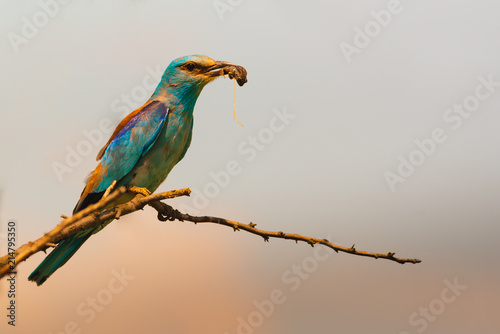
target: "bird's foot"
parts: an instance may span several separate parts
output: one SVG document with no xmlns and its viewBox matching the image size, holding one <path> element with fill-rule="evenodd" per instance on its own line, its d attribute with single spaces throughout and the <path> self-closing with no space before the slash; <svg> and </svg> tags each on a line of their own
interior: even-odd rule
<svg viewBox="0 0 500 334">
<path fill-rule="evenodd" d="M 135 194 L 142 194 L 143 196 L 147 196 L 151 195 L 151 193 L 147 188 L 143 187 L 142 187 L 131 186 L 127 188 L 128 191 Z"/>
</svg>

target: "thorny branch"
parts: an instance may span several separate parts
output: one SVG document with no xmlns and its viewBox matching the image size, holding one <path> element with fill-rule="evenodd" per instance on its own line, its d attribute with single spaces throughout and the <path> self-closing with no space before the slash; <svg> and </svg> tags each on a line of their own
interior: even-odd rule
<svg viewBox="0 0 500 334">
<path fill-rule="evenodd" d="M 268 231 L 257 229 L 256 224 L 252 223 L 246 224 L 233 221 L 222 218 L 206 216 L 194 216 L 182 213 L 168 205 L 159 201 L 148 203 L 158 211 L 158 219 L 162 221 L 170 220 L 189 221 L 195 223 L 211 223 L 218 224 L 230 227 L 236 231 L 243 230 L 263 237 L 264 241 L 268 242 L 270 238 L 286 239 L 305 242 L 314 247 L 315 244 L 320 244 L 333 249 L 338 253 L 339 251 L 351 254 L 375 258 L 382 258 L 397 262 L 402 264 L 407 263 L 421 263 L 420 259 L 401 258 L 397 258 L 393 252 L 383 253 L 375 253 L 357 250 L 354 245 L 347 247 L 337 245 L 330 242 L 326 239 L 313 238 L 304 236 L 297 234 L 285 233 L 281 231 Z"/>
<path fill-rule="evenodd" d="M 126 193 L 131 191 L 123 187 L 111 192 L 113 184 L 100 201 L 90 206 L 70 217 L 62 216 L 64 220 L 58 224 L 55 228 L 38 239 L 20 246 L 13 254 L 8 254 L 0 257 L 0 278 L 14 271 L 17 265 L 37 252 L 44 251 L 48 248 L 53 247 L 59 242 L 68 238 L 72 235 L 87 228 L 96 227 L 103 223 L 143 209 L 148 204 L 158 212 L 158 220 L 163 221 L 171 220 L 188 221 L 195 223 L 212 223 L 230 227 L 237 231 L 241 230 L 261 236 L 266 241 L 272 238 L 286 239 L 305 242 L 314 247 L 315 244 L 321 244 L 334 250 L 361 256 L 386 259 L 400 263 L 421 263 L 420 259 L 402 258 L 397 258 L 393 252 L 383 253 L 375 253 L 357 250 L 354 246 L 348 247 L 340 246 L 332 243 L 326 239 L 313 238 L 296 234 L 261 230 L 256 228 L 256 224 L 251 223 L 247 224 L 221 218 L 206 216 L 194 216 L 179 212 L 160 200 L 182 196 L 188 196 L 191 192 L 189 188 L 154 194 L 146 196 L 142 193 L 137 193 L 133 199 L 123 204 L 110 208 L 115 200 Z"/>
</svg>

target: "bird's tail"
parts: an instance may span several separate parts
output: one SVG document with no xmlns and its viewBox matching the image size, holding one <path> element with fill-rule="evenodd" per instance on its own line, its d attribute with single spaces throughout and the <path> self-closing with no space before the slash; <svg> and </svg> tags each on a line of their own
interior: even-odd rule
<svg viewBox="0 0 500 334">
<path fill-rule="evenodd" d="M 66 263 L 92 234 L 93 230 L 89 231 L 82 231 L 87 233 L 76 234 L 70 237 L 69 239 L 61 241 L 57 246 L 39 265 L 29 276 L 27 280 L 35 281 L 37 285 L 43 284 L 55 271 Z"/>
</svg>

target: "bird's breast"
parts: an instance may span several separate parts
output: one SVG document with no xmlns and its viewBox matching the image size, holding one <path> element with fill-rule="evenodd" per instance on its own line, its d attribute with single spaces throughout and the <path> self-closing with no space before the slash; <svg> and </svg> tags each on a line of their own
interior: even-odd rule
<svg viewBox="0 0 500 334">
<path fill-rule="evenodd" d="M 130 184 L 147 188 L 153 192 L 165 179 L 174 166 L 181 160 L 190 143 L 193 123 L 193 118 L 191 113 L 179 114 L 174 111 L 168 114 L 168 119 L 158 138 L 149 151 L 141 158 L 133 175 Z"/>
</svg>

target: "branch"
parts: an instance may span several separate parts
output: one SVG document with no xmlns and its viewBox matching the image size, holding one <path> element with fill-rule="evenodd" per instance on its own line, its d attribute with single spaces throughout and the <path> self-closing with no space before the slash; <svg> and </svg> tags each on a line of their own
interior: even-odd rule
<svg viewBox="0 0 500 334">
<path fill-rule="evenodd" d="M 401 263 L 421 263 L 420 259 L 397 258 L 393 252 L 383 253 L 375 253 L 357 250 L 354 246 L 348 248 L 334 244 L 325 239 L 313 238 L 300 235 L 281 232 L 265 231 L 256 228 L 256 224 L 251 223 L 246 224 L 221 218 L 206 216 L 194 216 L 179 212 L 160 200 L 182 196 L 188 196 L 191 192 L 189 188 L 165 192 L 146 196 L 144 192 L 132 191 L 123 187 L 111 192 L 114 183 L 106 192 L 101 200 L 70 217 L 61 216 L 65 219 L 52 230 L 33 242 L 29 242 L 21 246 L 14 252 L 0 257 L 0 278 L 14 271 L 18 264 L 36 253 L 57 245 L 60 241 L 68 239 L 72 235 L 80 231 L 102 225 L 107 222 L 142 209 L 148 204 L 158 212 L 158 220 L 163 221 L 170 220 L 189 221 L 195 223 L 212 223 L 230 227 L 236 231 L 243 230 L 262 237 L 267 241 L 272 238 L 286 239 L 305 242 L 314 247 L 315 244 L 321 244 L 335 250 L 355 255 L 376 258 L 381 258 Z M 115 206 L 112 205 L 115 201 L 127 193 L 135 193 L 134 197 L 129 201 L 123 204 Z"/>
<path fill-rule="evenodd" d="M 412 263 L 414 264 L 422 262 L 418 259 L 404 258 L 396 258 L 394 252 L 382 253 L 375 253 L 357 250 L 354 245 L 347 247 L 337 245 L 330 242 L 326 239 L 313 238 L 295 234 L 286 233 L 279 231 L 278 232 L 261 230 L 256 228 L 256 224 L 252 223 L 246 224 L 233 221 L 222 218 L 206 216 L 193 216 L 179 212 L 163 202 L 157 201 L 148 204 L 158 211 L 158 219 L 162 221 L 170 220 L 189 221 L 195 223 L 212 223 L 230 227 L 236 231 L 243 230 L 263 237 L 264 241 L 268 242 L 270 238 L 286 239 L 305 242 L 314 247 L 315 244 L 320 244 L 333 249 L 338 253 L 339 251 L 355 255 L 375 258 L 376 259 L 381 258 L 397 262 L 402 264 L 407 263 Z"/>
<path fill-rule="evenodd" d="M 43 251 L 63 240 L 67 239 L 72 235 L 88 228 L 96 227 L 106 222 L 142 209 L 147 204 L 154 201 L 181 196 L 188 196 L 191 192 L 189 188 L 171 191 L 145 196 L 139 193 L 135 195 L 132 200 L 107 210 L 107 207 L 121 196 L 130 191 L 123 187 L 121 187 L 99 201 L 99 202 L 89 206 L 71 217 L 67 217 L 52 230 L 33 242 L 29 242 L 21 246 L 13 253 L 0 257 L 0 278 L 13 271 L 18 264 L 38 252 Z"/>
</svg>

